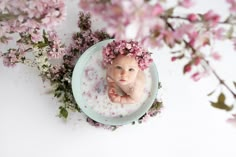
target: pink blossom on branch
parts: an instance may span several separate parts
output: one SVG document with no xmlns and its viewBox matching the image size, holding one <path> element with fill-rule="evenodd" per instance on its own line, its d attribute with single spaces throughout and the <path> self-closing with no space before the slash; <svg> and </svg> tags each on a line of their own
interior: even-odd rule
<svg viewBox="0 0 236 157">
<path fill-rule="evenodd" d="M 224 34 L 226 30 L 224 28 L 220 27 L 221 28 L 218 28 L 212 31 L 215 39 L 222 40 L 226 38 Z"/>
<path fill-rule="evenodd" d="M 208 12 L 203 15 L 204 20 L 208 22 L 209 22 L 210 26 L 216 26 L 214 25 L 218 24 L 219 20 L 220 20 L 220 16 L 217 14 L 213 12 L 215 11 L 209 10 Z"/>
<path fill-rule="evenodd" d="M 106 29 L 107 32 L 112 35 L 115 35 L 116 39 L 134 39 L 137 41 L 142 41 L 143 43 L 147 43 L 146 41 L 152 40 L 149 37 L 150 30 L 155 26 L 163 22 L 158 16 L 164 13 L 164 9 L 158 2 L 154 5 L 141 1 L 136 0 L 124 1 L 115 0 L 111 1 L 93 0 L 80 0 L 79 5 L 83 9 L 91 12 L 103 18 L 103 19 L 108 25 Z M 132 31 L 133 36 L 129 38 L 129 33 L 128 29 Z"/>
<path fill-rule="evenodd" d="M 193 6 L 194 4 L 192 0 L 181 0 L 180 2 L 179 0 L 179 5 L 185 8 L 189 8 Z"/>
<path fill-rule="evenodd" d="M 232 13 L 235 13 L 236 11 L 236 0 L 226 0 L 226 3 L 227 1 L 230 5 L 230 8 L 229 8 Z"/>
<path fill-rule="evenodd" d="M 216 52 L 212 52 L 214 53 L 211 53 L 211 57 L 215 60 L 219 61 L 221 58 L 220 54 Z"/>
<path fill-rule="evenodd" d="M 153 9 L 152 11 L 152 15 L 155 16 L 157 16 L 163 13 L 164 11 L 163 7 L 159 4 L 156 4 Z"/>
<path fill-rule="evenodd" d="M 187 73 L 191 71 L 192 69 L 192 65 L 190 64 L 186 64 L 183 69 L 183 73 Z"/>
<path fill-rule="evenodd" d="M 199 72 L 195 72 L 195 73 L 191 75 L 191 78 L 195 81 L 199 81 L 201 77 L 201 74 Z"/>
<path fill-rule="evenodd" d="M 190 22 L 194 22 L 198 20 L 199 18 L 197 14 L 192 13 L 188 15 L 187 18 Z"/>
<path fill-rule="evenodd" d="M 235 127 L 236 127 L 236 114 L 234 114 L 233 113 L 232 118 L 227 119 L 227 122 L 231 124 Z"/>
<path fill-rule="evenodd" d="M 34 0 L 30 1 L 20 0 L 6 0 L 1 2 L 0 13 L 0 39 L 4 39 L 6 38 L 8 34 L 15 33 L 27 32 L 29 29 L 40 28 L 51 28 L 57 24 L 65 18 L 65 5 L 63 0 Z M 32 36 L 34 41 L 35 40 L 39 40 L 34 36 Z"/>
</svg>

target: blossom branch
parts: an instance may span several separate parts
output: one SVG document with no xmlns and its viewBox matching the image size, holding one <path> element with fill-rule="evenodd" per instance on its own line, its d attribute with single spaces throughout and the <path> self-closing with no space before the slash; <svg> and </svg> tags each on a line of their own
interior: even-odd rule
<svg viewBox="0 0 236 157">
<path fill-rule="evenodd" d="M 170 19 L 179 19 L 194 23 L 199 23 L 206 22 L 202 19 L 197 19 L 193 21 L 192 22 L 190 16 L 189 18 L 187 17 L 179 16 L 169 15 L 167 16 L 162 16 L 162 17 Z M 220 21 L 216 22 L 219 24 L 234 25 L 232 26 L 236 25 L 236 22 L 231 22 L 228 17 L 225 21 Z M 200 14 L 189 14 L 191 15 L 195 15 L 201 17 L 204 15 Z"/>
<path fill-rule="evenodd" d="M 219 83 L 225 87 L 227 90 L 228 88 L 228 91 L 232 94 L 235 99 L 236 99 L 236 93 L 233 92 L 233 91 L 225 82 L 217 73 L 211 66 L 209 62 L 209 60 L 208 62 L 205 58 L 201 57 L 201 58 L 205 63 L 206 64 L 208 69 L 210 69 L 213 75 L 218 79 Z M 186 47 L 190 48 L 193 53 L 196 53 L 196 50 L 188 43 L 190 42 L 187 42 L 184 38 L 183 41 L 185 43 Z M 165 19 L 165 21 L 168 27 L 174 32 L 175 30 L 173 26 L 172 27 L 171 23 L 166 20 L 168 19 Z M 204 66 L 203 63 L 202 66 Z"/>
</svg>

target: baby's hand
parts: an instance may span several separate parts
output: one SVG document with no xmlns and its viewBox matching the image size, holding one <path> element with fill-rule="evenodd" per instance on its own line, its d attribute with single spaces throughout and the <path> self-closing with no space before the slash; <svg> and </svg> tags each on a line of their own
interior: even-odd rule
<svg viewBox="0 0 236 157">
<path fill-rule="evenodd" d="M 121 98 L 116 92 L 115 88 L 111 87 L 108 91 L 108 95 L 111 101 L 114 102 L 119 103 Z"/>
<path fill-rule="evenodd" d="M 109 76 L 106 77 L 108 83 L 114 83 L 114 80 Z"/>
</svg>

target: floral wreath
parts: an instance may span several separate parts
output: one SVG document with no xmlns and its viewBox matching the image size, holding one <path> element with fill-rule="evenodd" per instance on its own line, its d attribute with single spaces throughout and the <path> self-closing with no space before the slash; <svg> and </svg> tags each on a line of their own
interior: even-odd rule
<svg viewBox="0 0 236 157">
<path fill-rule="evenodd" d="M 123 55 L 135 57 L 135 59 L 137 62 L 140 69 L 143 70 L 149 67 L 149 66 L 153 61 L 153 59 L 151 57 L 151 53 L 150 53 L 142 48 L 139 44 L 140 43 L 131 40 L 131 41 L 120 40 L 118 41 L 114 41 L 110 43 L 105 47 L 104 47 L 102 52 L 103 56 L 103 62 L 104 66 L 107 66 L 108 64 L 112 64 L 113 60 L 119 55 Z"/>
</svg>

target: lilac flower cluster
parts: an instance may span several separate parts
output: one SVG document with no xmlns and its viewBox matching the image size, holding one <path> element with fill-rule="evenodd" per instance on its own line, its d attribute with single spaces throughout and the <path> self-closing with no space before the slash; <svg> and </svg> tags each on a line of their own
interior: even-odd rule
<svg viewBox="0 0 236 157">
<path fill-rule="evenodd" d="M 56 32 L 54 31 L 49 31 L 48 34 L 49 49 L 47 53 L 50 58 L 62 58 L 66 52 L 66 48 L 65 47 L 61 42 L 61 41 L 58 36 Z"/>
<path fill-rule="evenodd" d="M 8 53 L 5 57 L 4 55 L 3 62 L 3 64 L 8 67 L 13 67 L 18 61 L 18 54 L 15 49 L 10 49 L 9 48 Z"/>
<path fill-rule="evenodd" d="M 143 70 L 149 67 L 149 66 L 153 61 L 151 57 L 151 53 L 150 53 L 142 48 L 139 44 L 140 43 L 131 40 L 131 41 L 120 40 L 118 41 L 114 41 L 110 43 L 105 47 L 104 47 L 102 52 L 103 56 L 103 63 L 105 67 L 108 64 L 112 64 L 112 61 L 119 55 L 125 55 L 134 57 L 136 60 L 140 69 Z"/>
</svg>

